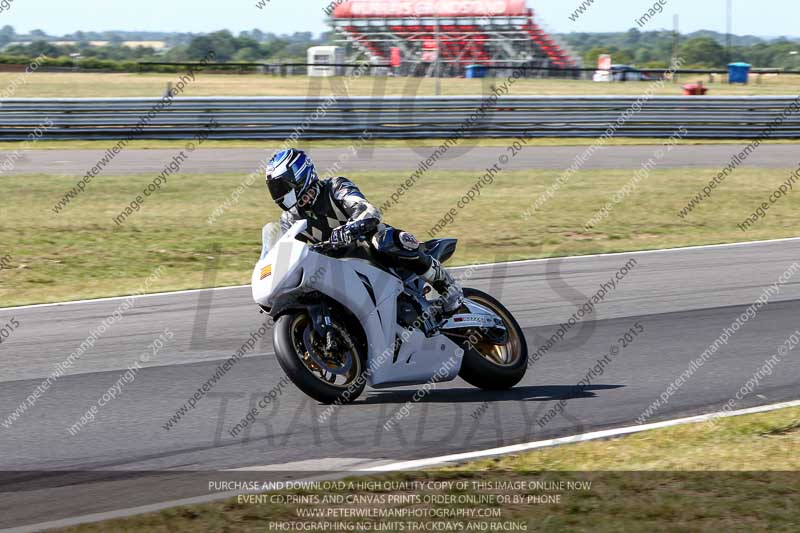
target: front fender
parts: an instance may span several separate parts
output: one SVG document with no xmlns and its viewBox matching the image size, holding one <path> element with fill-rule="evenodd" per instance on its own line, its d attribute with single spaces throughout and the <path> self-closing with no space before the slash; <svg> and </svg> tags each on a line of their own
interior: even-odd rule
<svg viewBox="0 0 800 533">
<path fill-rule="evenodd" d="M 358 321 L 366 338 L 368 358 L 373 359 L 391 347 L 395 341 L 397 296 L 402 292 L 402 282 L 394 276 L 362 260 L 333 258 L 307 249 L 302 258 L 302 266 L 298 268 L 270 294 L 269 301 L 258 301 L 263 305 L 268 305 L 273 319 L 294 309 L 302 308 L 304 299 L 315 293 L 321 294 L 345 309 Z"/>
<path fill-rule="evenodd" d="M 305 309 L 307 305 L 299 302 L 295 295 L 288 295 L 288 297 L 279 297 L 274 300 L 273 305 L 268 311 L 273 320 L 276 321 L 281 317 L 291 312 L 301 311 Z"/>
</svg>

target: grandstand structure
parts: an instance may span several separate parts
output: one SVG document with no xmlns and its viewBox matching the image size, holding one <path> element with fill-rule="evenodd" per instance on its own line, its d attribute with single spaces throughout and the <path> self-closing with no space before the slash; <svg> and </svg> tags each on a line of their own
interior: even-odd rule
<svg viewBox="0 0 800 533">
<path fill-rule="evenodd" d="M 567 70 L 578 66 L 578 62 L 565 46 L 546 32 L 524 0 L 346 0 L 333 9 L 331 22 L 339 43 L 344 43 L 352 60 L 365 59 L 373 63 L 390 65 L 405 73 L 431 72 L 435 64 L 442 76 L 462 75 L 469 64 L 490 67 L 512 66 L 521 64 Z"/>
</svg>

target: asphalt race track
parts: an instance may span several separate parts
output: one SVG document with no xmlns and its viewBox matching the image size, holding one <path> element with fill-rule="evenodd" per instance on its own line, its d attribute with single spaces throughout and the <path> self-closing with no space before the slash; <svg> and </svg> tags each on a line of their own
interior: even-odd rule
<svg viewBox="0 0 800 533">
<path fill-rule="evenodd" d="M 431 157 L 434 147 L 360 148 L 354 157 L 348 149 L 344 148 L 317 148 L 309 151 L 320 171 L 333 166 L 341 158 L 339 173 L 373 170 L 378 162 L 383 171 L 406 171 L 415 167 L 416 162 Z M 14 157 L 15 165 L 9 173 L 83 175 L 105 156 L 105 150 L 24 150 L 20 158 Z M 259 161 L 268 156 L 268 150 L 251 149 L 209 148 L 195 151 L 182 165 L 181 173 L 216 173 L 231 172 L 250 173 L 259 167 Z M 733 144 L 715 145 L 678 145 L 670 152 L 670 156 L 659 162 L 659 168 L 697 167 L 714 168 L 727 164 L 733 155 L 741 152 L 745 145 Z M 510 170 L 526 170 L 532 168 L 563 171 L 580 154 L 587 150 L 588 146 L 559 146 L 551 147 L 531 146 L 522 151 L 505 167 Z M 121 175 L 143 173 L 158 173 L 174 157 L 177 149 L 124 150 L 101 172 L 105 175 Z M 581 167 L 588 170 L 599 169 L 636 168 L 653 156 L 659 145 L 603 146 Z M 494 161 L 506 148 L 457 146 L 448 150 L 448 157 L 437 161 L 435 168 L 441 170 L 464 170 L 471 171 L 484 168 L 486 161 Z M 796 144 L 763 144 L 742 165 L 766 168 L 795 168 L 798 163 Z M 0 151 L 0 159 L 4 159 L 10 152 Z M 265 146 L 275 146 L 265 141 Z M 109 140 L 109 148 L 114 142 Z"/>
<path fill-rule="evenodd" d="M 313 402 L 290 385 L 262 413 L 253 429 L 234 439 L 228 432 L 257 400 L 277 385 L 282 376 L 268 337 L 235 366 L 169 431 L 163 427 L 172 415 L 259 326 L 262 320 L 245 287 L 142 297 L 21 418 L 0 432 L 0 529 L 208 494 L 207 484 L 199 478 L 180 477 L 185 470 L 203 472 L 262 466 L 262 471 L 345 470 L 387 461 L 429 457 L 635 424 L 641 413 L 783 273 L 800 257 L 800 238 L 765 243 L 524 262 L 454 270 L 457 276 L 472 272 L 468 284 L 488 291 L 506 302 L 523 326 L 531 353 L 627 263 L 629 271 L 589 315 L 530 367 L 525 381 L 508 393 L 481 392 L 460 381 L 439 385 L 388 432 L 382 425 L 410 400 L 414 389 L 368 391 L 353 405 L 336 407 L 329 419 L 318 420 L 325 407 Z M 649 422 L 717 411 L 800 325 L 800 264 L 768 302 L 650 418 Z M 14 317 L 21 325 L 0 348 L 0 422 L 123 301 L 111 300 L 1 310 L 0 322 Z M 789 352 L 776 371 L 736 405 L 736 409 L 796 399 L 800 375 L 797 352 Z M 141 372 L 74 437 L 67 430 L 125 371 L 166 327 L 175 335 Z M 618 346 L 616 358 L 583 390 L 575 386 L 612 346 Z M 624 348 L 619 339 L 638 323 L 644 331 Z M 562 413 L 545 418 L 560 400 L 566 400 Z"/>
</svg>

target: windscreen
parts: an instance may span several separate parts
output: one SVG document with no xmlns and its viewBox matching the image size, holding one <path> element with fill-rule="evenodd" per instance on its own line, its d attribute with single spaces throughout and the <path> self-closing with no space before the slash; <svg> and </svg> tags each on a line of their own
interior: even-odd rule
<svg viewBox="0 0 800 533">
<path fill-rule="evenodd" d="M 278 241 L 282 235 L 281 227 L 279 223 L 275 222 L 270 222 L 264 226 L 262 230 L 262 247 L 261 260 L 265 257 L 269 251 Z"/>
</svg>

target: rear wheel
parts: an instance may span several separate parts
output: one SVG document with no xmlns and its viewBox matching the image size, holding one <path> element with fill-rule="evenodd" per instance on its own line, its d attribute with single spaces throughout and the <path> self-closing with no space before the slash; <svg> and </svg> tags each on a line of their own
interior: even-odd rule
<svg viewBox="0 0 800 533">
<path fill-rule="evenodd" d="M 483 336 L 479 330 L 474 331 L 465 339 L 461 338 L 459 344 L 465 351 L 459 375 L 466 381 L 476 387 L 487 390 L 502 390 L 511 388 L 522 380 L 527 368 L 528 355 L 527 344 L 522 329 L 512 315 L 503 304 L 488 294 L 473 288 L 464 288 L 464 297 L 489 309 L 501 318 L 508 332 L 507 342 L 502 345 L 493 344 Z"/>
<path fill-rule="evenodd" d="M 360 346 L 347 331 L 344 325 L 335 320 L 331 323 L 339 346 L 336 353 L 325 352 L 325 339 L 314 331 L 310 317 L 306 312 L 283 315 L 276 322 L 274 332 L 274 343 L 277 359 L 283 370 L 296 386 L 309 396 L 323 403 L 348 403 L 354 401 L 364 390 L 366 383 L 364 374 L 366 358 Z"/>
</svg>

